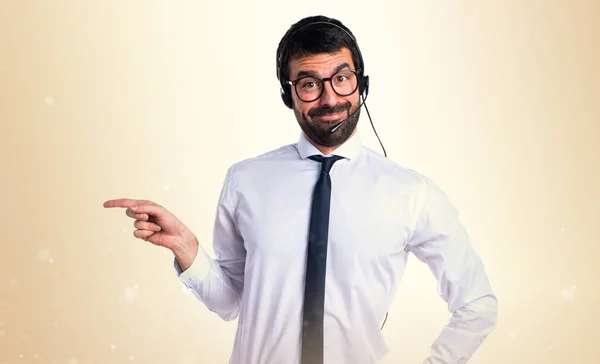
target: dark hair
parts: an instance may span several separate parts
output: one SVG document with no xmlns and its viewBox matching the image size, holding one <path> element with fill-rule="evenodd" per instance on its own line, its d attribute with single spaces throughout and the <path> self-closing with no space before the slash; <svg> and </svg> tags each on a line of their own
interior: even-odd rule
<svg viewBox="0 0 600 364">
<path fill-rule="evenodd" d="M 357 48 L 355 38 L 351 31 L 338 20 L 324 16 L 311 16 L 302 19 L 290 27 L 281 40 L 277 49 L 277 55 L 278 77 L 283 87 L 289 86 L 284 83 L 289 79 L 289 60 L 322 53 L 334 53 L 339 51 L 343 48 L 348 48 L 351 52 L 353 61 L 355 68 L 364 71 L 361 62 L 361 57 Z M 338 26 L 334 26 L 324 23 L 319 23 L 307 26 L 307 24 L 316 22 L 325 22 L 333 24 Z M 344 31 L 345 29 L 349 34 Z"/>
</svg>

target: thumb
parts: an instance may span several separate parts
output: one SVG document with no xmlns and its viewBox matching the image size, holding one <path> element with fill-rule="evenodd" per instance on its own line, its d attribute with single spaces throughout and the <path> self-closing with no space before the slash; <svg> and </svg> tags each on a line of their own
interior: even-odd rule
<svg viewBox="0 0 600 364">
<path fill-rule="evenodd" d="M 158 246 L 166 247 L 167 248 L 171 248 L 174 244 L 174 238 L 173 236 L 161 231 L 162 232 L 154 232 L 150 235 L 142 239 L 144 240 Z"/>
</svg>

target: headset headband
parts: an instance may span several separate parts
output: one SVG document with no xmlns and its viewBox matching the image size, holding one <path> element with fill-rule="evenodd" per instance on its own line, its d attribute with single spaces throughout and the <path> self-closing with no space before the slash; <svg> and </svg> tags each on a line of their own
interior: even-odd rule
<svg viewBox="0 0 600 364">
<path fill-rule="evenodd" d="M 360 70 L 362 75 L 364 75 L 364 64 L 361 52 L 357 42 L 354 36 L 350 32 L 339 25 L 328 21 L 314 21 L 306 24 L 302 26 L 297 29 L 292 33 L 281 47 L 280 51 L 277 56 L 277 77 L 281 84 L 285 87 L 285 80 L 283 80 L 282 65 L 282 59 L 288 45 L 295 35 L 301 30 L 310 26 L 321 24 L 327 24 L 336 27 L 341 30 L 349 36 L 358 55 L 360 65 L 356 65 Z"/>
</svg>

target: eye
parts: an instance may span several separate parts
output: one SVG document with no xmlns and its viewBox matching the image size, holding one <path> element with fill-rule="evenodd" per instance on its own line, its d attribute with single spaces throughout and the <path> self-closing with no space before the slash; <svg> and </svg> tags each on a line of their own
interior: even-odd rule
<svg viewBox="0 0 600 364">
<path fill-rule="evenodd" d="M 301 83 L 300 85 L 302 89 L 312 89 L 317 87 L 317 83 L 313 80 L 306 80 L 302 82 Z"/>
<path fill-rule="evenodd" d="M 336 82 L 343 82 L 348 80 L 348 77 L 345 75 L 337 75 L 336 78 Z"/>
</svg>

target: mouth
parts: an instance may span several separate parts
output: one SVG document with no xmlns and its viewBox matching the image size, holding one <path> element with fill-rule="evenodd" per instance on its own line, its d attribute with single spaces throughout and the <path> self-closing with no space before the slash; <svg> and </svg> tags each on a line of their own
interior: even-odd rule
<svg viewBox="0 0 600 364">
<path fill-rule="evenodd" d="M 313 118 L 326 121 L 333 121 L 338 119 L 344 115 L 344 112 L 340 112 L 336 113 L 328 114 L 320 116 L 316 116 Z"/>
</svg>

